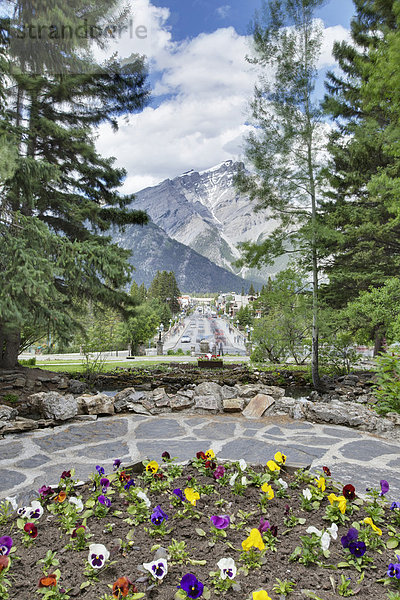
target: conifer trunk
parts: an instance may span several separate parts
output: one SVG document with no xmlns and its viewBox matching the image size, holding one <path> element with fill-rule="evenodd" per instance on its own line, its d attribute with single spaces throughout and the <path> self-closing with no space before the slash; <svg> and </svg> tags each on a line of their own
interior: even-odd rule
<svg viewBox="0 0 400 600">
<path fill-rule="evenodd" d="M 18 357 L 20 345 L 20 331 L 6 331 L 4 327 L 0 326 L 0 369 L 12 369 L 18 366 Z"/>
</svg>

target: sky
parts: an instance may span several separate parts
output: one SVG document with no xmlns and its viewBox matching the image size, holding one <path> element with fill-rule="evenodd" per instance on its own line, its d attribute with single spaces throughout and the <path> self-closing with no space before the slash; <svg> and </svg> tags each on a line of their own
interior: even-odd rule
<svg viewBox="0 0 400 600">
<path fill-rule="evenodd" d="M 249 107 L 257 77 L 256 69 L 245 60 L 251 52 L 249 26 L 256 10 L 261 7 L 261 0 L 128 0 L 131 6 L 131 18 L 128 32 L 120 35 L 107 49 L 106 55 L 116 51 L 123 60 L 135 53 L 147 55 L 151 101 L 140 113 L 120 119 L 118 132 L 114 133 L 109 125 L 101 125 L 98 131 L 97 147 L 102 155 L 116 157 L 118 166 L 126 168 L 127 175 L 122 192 L 132 193 L 168 178 L 173 178 L 191 169 L 198 171 L 207 169 L 229 159 L 239 160 L 243 158 L 246 135 L 250 132 Z M 321 76 L 316 92 L 322 99 L 324 73 L 336 67 L 331 53 L 334 40 L 348 40 L 350 24 L 354 11 L 352 0 L 328 0 L 316 15 L 322 22 L 325 30 L 319 65 Z"/>
</svg>

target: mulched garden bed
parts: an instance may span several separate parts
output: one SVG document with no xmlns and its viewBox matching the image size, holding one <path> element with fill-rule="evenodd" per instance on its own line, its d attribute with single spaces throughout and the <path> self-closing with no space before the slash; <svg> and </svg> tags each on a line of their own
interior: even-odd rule
<svg viewBox="0 0 400 600">
<path fill-rule="evenodd" d="M 0 600 L 41 598 L 57 600 L 72 598 L 95 600 L 117 598 L 147 598 L 161 600 L 173 600 L 178 592 L 182 598 L 216 598 L 221 593 L 233 600 L 303 599 L 328 600 L 350 595 L 351 588 L 359 599 L 399 598 L 400 567 L 395 548 L 400 539 L 400 505 L 390 507 L 385 500 L 386 482 L 371 482 L 370 499 L 363 500 L 355 496 L 350 481 L 345 489 L 326 472 L 316 475 L 307 471 L 286 469 L 280 452 L 266 466 L 250 468 L 244 462 L 222 463 L 211 453 L 199 454 L 189 465 L 179 466 L 165 456 L 160 466 L 152 460 L 140 474 L 120 465 L 111 473 L 104 473 L 101 465 L 97 466 L 91 482 L 82 486 L 75 486 L 72 473 L 63 473 L 57 489 L 42 488 L 38 500 L 19 515 L 4 500 L 0 507 L 0 553 L 8 558 L 0 557 Z M 233 559 L 237 570 L 230 568 L 223 578 L 217 564 L 223 558 Z M 142 564 L 156 560 L 154 568 L 160 579 L 154 579 Z M 189 573 L 200 583 L 188 588 L 183 577 Z M 280 590 L 278 580 L 295 584 L 290 592 L 287 585 Z M 95 546 L 89 554 L 89 544 L 105 545 L 106 550 Z M 394 563 L 390 578 L 387 573 L 390 563 Z M 306 531 L 312 525 L 318 532 Z M 372 523 L 363 521 L 372 517 Z"/>
</svg>

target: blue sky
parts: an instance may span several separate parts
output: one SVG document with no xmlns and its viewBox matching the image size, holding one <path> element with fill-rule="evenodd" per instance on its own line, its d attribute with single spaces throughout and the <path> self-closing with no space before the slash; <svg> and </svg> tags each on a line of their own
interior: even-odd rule
<svg viewBox="0 0 400 600">
<path fill-rule="evenodd" d="M 138 53 L 146 55 L 149 63 L 152 92 L 151 102 L 142 112 L 127 119 L 121 119 L 119 131 L 114 134 L 109 126 L 100 126 L 97 147 L 103 155 L 116 157 L 119 166 L 125 167 L 128 174 L 124 188 L 125 192 L 130 193 L 158 183 L 163 179 L 172 178 L 190 169 L 203 170 L 229 159 L 239 160 L 243 158 L 244 142 L 251 129 L 249 122 L 249 106 L 258 75 L 244 58 L 251 53 L 251 40 L 248 34 L 248 27 L 256 9 L 261 7 L 261 0 L 129 0 L 135 25 L 145 26 L 148 33 L 145 40 L 130 36 L 119 40 L 109 51 L 117 51 L 122 58 Z M 354 11 L 352 0 L 329 0 L 316 16 L 322 20 L 325 29 L 319 65 L 321 76 L 317 92 L 322 98 L 324 72 L 335 67 L 331 51 L 335 40 L 349 40 L 350 21 Z"/>
</svg>

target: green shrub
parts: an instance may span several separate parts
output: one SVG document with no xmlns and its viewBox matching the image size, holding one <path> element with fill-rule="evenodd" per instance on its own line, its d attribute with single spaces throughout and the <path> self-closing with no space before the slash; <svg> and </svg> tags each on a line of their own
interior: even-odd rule
<svg viewBox="0 0 400 600">
<path fill-rule="evenodd" d="M 375 406 L 375 410 L 380 414 L 385 414 L 392 411 L 400 413 L 400 355 L 393 353 L 385 353 L 376 358 L 377 369 L 376 376 L 376 385 L 374 385 L 374 392 L 379 402 Z"/>
<path fill-rule="evenodd" d="M 32 358 L 25 360 L 20 360 L 19 363 L 24 366 L 32 366 L 36 365 L 36 357 L 32 357 Z"/>
<path fill-rule="evenodd" d="M 3 401 L 9 402 L 13 403 L 18 401 L 19 399 L 20 398 L 16 395 L 11 393 L 8 393 L 3 396 Z"/>
</svg>

